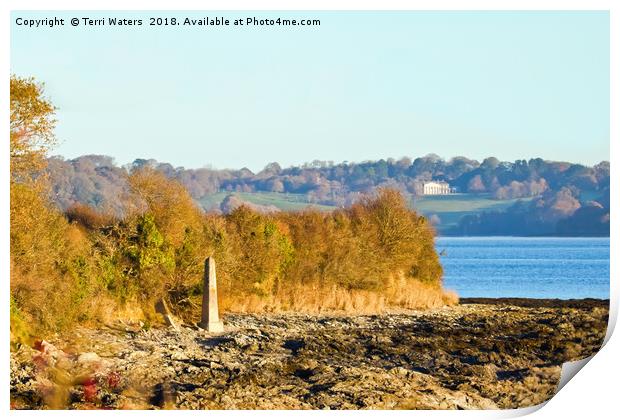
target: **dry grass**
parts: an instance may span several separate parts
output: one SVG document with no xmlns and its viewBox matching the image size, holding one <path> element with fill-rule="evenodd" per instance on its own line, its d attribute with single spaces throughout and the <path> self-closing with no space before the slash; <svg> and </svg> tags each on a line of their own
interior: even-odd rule
<svg viewBox="0 0 620 420">
<path fill-rule="evenodd" d="M 263 312 L 272 313 L 288 313 L 321 314 L 329 313 L 342 314 L 374 314 L 392 312 L 404 310 L 417 310 L 437 308 L 458 303 L 458 297 L 455 292 L 445 290 L 440 287 L 401 277 L 396 281 L 391 281 L 388 290 L 383 291 L 351 290 L 335 285 L 326 286 L 312 285 L 302 285 L 288 288 L 275 295 L 261 298 L 255 295 L 220 297 L 221 311 L 249 313 Z"/>
</svg>

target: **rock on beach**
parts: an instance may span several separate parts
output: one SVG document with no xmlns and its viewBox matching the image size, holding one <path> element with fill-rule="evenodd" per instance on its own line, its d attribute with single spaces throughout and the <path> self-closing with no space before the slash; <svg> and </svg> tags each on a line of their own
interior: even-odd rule
<svg viewBox="0 0 620 420">
<path fill-rule="evenodd" d="M 605 334 L 609 302 L 600 300 L 548 301 L 509 299 L 464 299 L 460 305 L 435 310 L 370 316 L 266 314 L 225 314 L 226 333 L 214 336 L 196 327 L 158 328 L 128 332 L 123 328 L 81 329 L 36 349 L 24 347 L 11 353 L 11 402 L 13 408 L 79 408 L 286 409 L 471 409 L 516 408 L 540 404 L 554 396 L 563 362 L 587 357 L 598 350 Z M 74 354 L 61 352 L 63 348 L 76 349 Z M 66 363 L 59 367 L 56 362 L 62 358 Z M 47 363 L 36 363 L 42 357 Z"/>
</svg>

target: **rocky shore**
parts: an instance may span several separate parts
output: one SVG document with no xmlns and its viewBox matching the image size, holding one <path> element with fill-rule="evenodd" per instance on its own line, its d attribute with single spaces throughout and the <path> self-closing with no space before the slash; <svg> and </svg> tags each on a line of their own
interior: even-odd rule
<svg viewBox="0 0 620 420">
<path fill-rule="evenodd" d="M 188 324 L 178 328 L 151 328 L 119 323 L 95 330 L 81 328 L 66 336 L 50 337 L 36 343 L 34 348 L 23 346 L 11 353 L 11 404 L 13 408 L 92 408 L 115 409 L 146 408 L 215 409 L 469 409 L 516 408 L 540 404 L 554 395 L 558 382 L 562 363 L 587 357 L 599 349 L 606 331 L 609 301 L 600 300 L 462 299 L 460 305 L 429 311 L 367 316 L 328 316 L 228 314 L 224 317 L 226 332 L 216 337 Z"/>
</svg>

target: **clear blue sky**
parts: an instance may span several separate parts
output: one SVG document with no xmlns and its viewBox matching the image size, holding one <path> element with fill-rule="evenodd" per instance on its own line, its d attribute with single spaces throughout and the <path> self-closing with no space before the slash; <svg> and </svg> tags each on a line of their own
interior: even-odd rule
<svg viewBox="0 0 620 420">
<path fill-rule="evenodd" d="M 459 155 L 480 159 L 492 155 L 504 160 L 535 157 L 591 164 L 609 158 L 609 16 L 606 12 L 306 12 L 302 13 L 256 12 L 212 13 L 12 12 L 11 71 L 20 76 L 33 76 L 46 84 L 46 92 L 59 109 L 57 134 L 62 144 L 52 152 L 70 158 L 89 153 L 114 156 L 120 165 L 138 158 L 154 158 L 177 166 L 258 169 L 275 160 L 284 166 L 315 160 L 354 161 L 435 153 L 446 158 Z M 178 27 L 88 28 L 83 26 L 29 29 L 15 25 L 16 18 L 121 16 L 146 19 L 150 16 L 200 17 L 218 15 L 232 19 L 252 16 L 321 18 L 321 27 L 280 28 L 276 27 Z"/>
</svg>

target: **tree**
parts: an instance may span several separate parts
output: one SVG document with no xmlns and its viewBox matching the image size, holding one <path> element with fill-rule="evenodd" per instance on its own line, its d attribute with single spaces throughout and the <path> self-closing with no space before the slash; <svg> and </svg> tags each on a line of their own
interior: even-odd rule
<svg viewBox="0 0 620 420">
<path fill-rule="evenodd" d="M 43 96 L 43 87 L 31 78 L 10 77 L 10 256 L 11 334 L 16 340 L 29 341 L 32 330 L 51 329 L 69 324 L 75 317 L 89 288 L 88 281 L 82 274 L 86 271 L 82 252 L 84 243 L 81 235 L 47 199 L 47 182 L 41 182 L 41 172 L 46 164 L 46 152 L 55 144 L 53 115 L 56 108 Z"/>
<path fill-rule="evenodd" d="M 578 200 L 573 195 L 570 189 L 563 186 L 558 192 L 550 194 L 546 201 L 547 207 L 545 212 L 545 216 L 548 220 L 552 220 L 556 221 L 573 215 L 581 206 Z"/>
<path fill-rule="evenodd" d="M 129 184 L 133 194 L 138 213 L 149 213 L 153 215 L 157 226 L 161 233 L 175 246 L 179 246 L 184 239 L 187 229 L 197 231 L 201 223 L 201 212 L 185 188 L 177 181 L 168 179 L 165 175 L 153 169 L 144 167 L 133 172 L 129 178 Z"/>
<path fill-rule="evenodd" d="M 270 191 L 280 193 L 285 191 L 284 185 L 280 179 L 273 179 L 268 183 L 270 188 Z"/>
<path fill-rule="evenodd" d="M 488 169 L 493 170 L 497 168 L 499 166 L 500 162 L 497 158 L 493 157 L 489 157 L 484 159 L 481 165 L 480 165 L 482 169 Z"/>
<path fill-rule="evenodd" d="M 468 192 L 473 192 L 475 193 L 482 192 L 486 191 L 486 188 L 484 184 L 480 175 L 475 175 L 470 181 L 467 188 Z"/>
<path fill-rule="evenodd" d="M 260 174 L 262 175 L 271 176 L 280 174 L 282 170 L 281 166 L 276 162 L 272 162 L 272 163 L 267 164 L 261 172 Z"/>
<path fill-rule="evenodd" d="M 56 121 L 53 117 L 56 109 L 48 99 L 44 97 L 43 84 L 35 82 L 33 78 L 22 78 L 12 75 L 10 79 L 10 164 L 12 181 L 18 180 L 23 181 L 30 179 L 34 174 L 45 166 L 45 154 L 57 142 L 53 132 Z"/>
</svg>

